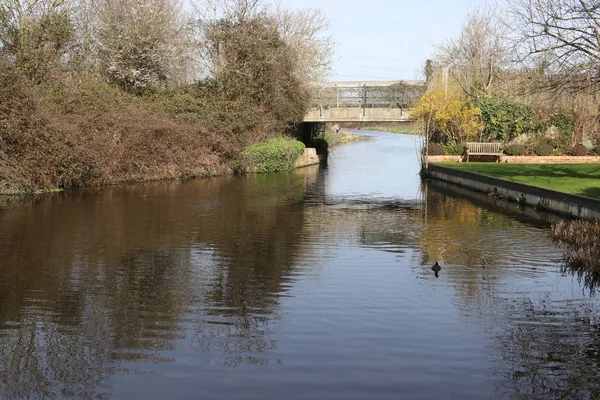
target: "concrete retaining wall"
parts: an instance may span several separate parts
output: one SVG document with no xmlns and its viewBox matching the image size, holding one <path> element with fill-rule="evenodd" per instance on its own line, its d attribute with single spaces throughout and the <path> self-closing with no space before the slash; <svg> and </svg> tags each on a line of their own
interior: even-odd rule
<svg viewBox="0 0 600 400">
<path fill-rule="evenodd" d="M 318 164 L 320 163 L 320 158 L 317 153 L 315 148 L 306 148 L 303 154 L 299 156 L 295 163 L 295 168 L 305 167 L 306 166 Z"/>
<path fill-rule="evenodd" d="M 600 200 L 587 197 L 569 194 L 518 183 L 502 179 L 440 166 L 431 164 L 428 169 L 432 178 L 444 181 L 486 193 L 492 193 L 496 196 L 500 196 L 515 201 L 545 209 L 553 212 L 565 215 L 587 219 L 600 219 Z"/>
</svg>

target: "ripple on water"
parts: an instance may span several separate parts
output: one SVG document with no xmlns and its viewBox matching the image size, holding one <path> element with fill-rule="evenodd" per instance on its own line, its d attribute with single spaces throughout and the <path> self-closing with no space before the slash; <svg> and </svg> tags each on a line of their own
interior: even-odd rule
<svg viewBox="0 0 600 400">
<path fill-rule="evenodd" d="M 125 189 L 115 188 L 93 195 L 61 195 L 21 208 L 9 208 L 0 213 L 0 338 L 0 398 L 92 398 L 97 395 L 115 398 L 197 398 L 374 399 L 595 398 L 599 385 L 600 308 L 597 297 L 588 295 L 576 279 L 559 273 L 561 255 L 548 234 L 547 223 L 482 205 L 430 186 L 421 189 L 412 139 L 376 133 L 377 140 L 335 149 L 329 167 L 290 174 L 192 181 L 181 184 L 165 183 Z M 437 278 L 430 268 L 436 260 L 443 265 Z"/>
</svg>

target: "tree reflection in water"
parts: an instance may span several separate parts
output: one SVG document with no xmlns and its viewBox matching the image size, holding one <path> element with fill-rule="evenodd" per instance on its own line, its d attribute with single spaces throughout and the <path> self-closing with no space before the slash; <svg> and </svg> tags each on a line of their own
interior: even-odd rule
<svg viewBox="0 0 600 400">
<path fill-rule="evenodd" d="M 110 395 L 114 373 L 127 373 L 130 368 L 140 372 L 146 363 L 173 362 L 172 353 L 180 348 L 188 332 L 194 331 L 192 347 L 203 354 L 206 360 L 228 366 L 277 362 L 264 354 L 278 345 L 270 337 L 269 322 L 277 317 L 279 297 L 291 281 L 299 242 L 305 239 L 303 208 L 293 206 L 304 197 L 307 185 L 314 184 L 314 178 L 292 174 L 254 179 L 216 179 L 185 184 L 167 183 L 108 189 L 98 194 L 64 194 L 33 200 L 29 206 L 10 207 L 3 211 L 0 250 L 3 260 L 0 271 L 0 397 L 10 398 L 101 397 Z"/>
<path fill-rule="evenodd" d="M 389 331 L 388 343 L 397 343 L 397 334 L 414 339 L 410 330 L 424 327 L 402 319 L 399 326 L 388 326 L 389 305 L 385 303 L 436 293 L 461 327 L 475 335 L 464 340 L 484 343 L 481 357 L 493 372 L 486 376 L 499 398 L 593 398 L 599 396 L 600 316 L 595 301 L 556 283 L 562 253 L 551 241 L 548 222 L 521 211 L 462 197 L 443 188 L 427 187 L 422 202 L 381 200 L 357 202 L 328 197 L 318 175 L 300 176 L 294 174 L 246 179 L 232 178 L 109 189 L 95 194 L 62 194 L 35 200 L 28 206 L 6 206 L 0 216 L 0 398 L 109 397 L 122 376 L 158 373 L 165 363 L 176 364 L 170 372 L 185 364 L 239 368 L 231 371 L 246 373 L 245 366 L 282 364 L 277 322 L 284 314 L 282 299 L 300 278 L 317 269 L 320 261 L 331 255 L 334 263 L 327 272 L 343 294 L 365 289 L 361 296 L 369 302 L 362 317 Z M 330 307 L 341 307 L 348 326 L 326 321 L 327 329 L 356 329 L 355 308 L 362 306 L 356 297 L 349 310 L 344 308 L 345 297 Z M 413 318 L 429 322 L 438 315 L 409 302 Z M 436 280 L 430 268 L 438 260 L 444 271 Z M 309 338 L 320 346 L 330 339 Z M 443 348 L 443 343 L 427 342 L 428 347 Z M 324 306 L 323 316 L 337 312 Z M 340 343 L 342 358 L 348 343 Z M 372 283 L 373 288 L 351 286 Z M 360 260 L 351 259 L 357 254 L 366 256 Z M 391 290 L 381 294 L 381 286 Z"/>
<path fill-rule="evenodd" d="M 427 196 L 421 215 L 425 220 L 421 237 L 425 264 L 439 257 L 445 257 L 446 262 L 455 266 L 447 276 L 461 302 L 466 318 L 470 321 L 475 317 L 483 323 L 494 340 L 493 349 L 496 354 L 491 360 L 499 379 L 496 394 L 499 398 L 574 399 L 597 398 L 600 394 L 600 315 L 593 302 L 582 299 L 583 291 L 579 293 L 542 290 L 538 297 L 532 292 L 514 292 L 504 287 L 519 286 L 514 279 L 521 276 L 534 286 L 545 269 L 560 268 L 561 252 L 557 247 L 551 251 L 549 222 L 532 219 L 529 211 L 506 210 L 490 211 L 489 200 L 464 199 L 455 193 L 451 195 L 444 189 L 437 189 L 434 185 L 426 190 Z M 584 280 L 586 287 L 592 290 L 597 284 L 596 277 L 587 276 Z M 562 271 L 574 272 L 568 266 Z M 477 206 L 485 202 L 485 208 Z"/>
<path fill-rule="evenodd" d="M 424 277 L 431 277 L 431 263 L 443 259 L 445 271 L 441 285 L 451 285 L 466 324 L 477 323 L 492 340 L 489 359 L 495 375 L 496 397 L 501 398 L 579 399 L 596 398 L 600 395 L 600 315 L 593 302 L 582 299 L 583 293 L 523 289 L 518 286 L 527 281 L 526 286 L 545 285 L 545 274 L 560 271 L 562 252 L 552 244 L 550 236 L 550 222 L 536 217 L 533 210 L 519 210 L 495 204 L 486 196 L 464 197 L 433 184 L 424 189 L 423 205 L 419 207 L 373 207 L 361 221 L 361 229 L 368 232 L 361 234 L 361 243 L 376 248 L 401 253 L 405 248 L 418 247 L 422 255 L 415 268 Z M 591 290 L 590 280 L 583 280 L 587 288 Z"/>
<path fill-rule="evenodd" d="M 598 398 L 600 391 L 597 379 L 600 372 L 600 320 L 596 310 L 583 306 L 580 302 L 561 299 L 554 299 L 549 296 L 536 300 L 526 299 L 508 304 L 504 317 L 506 324 L 504 331 L 497 336 L 496 346 L 502 359 L 497 360 L 499 373 L 505 375 L 505 381 L 496 391 L 503 397 L 518 399 L 528 397 L 543 399 L 577 399 Z"/>
</svg>

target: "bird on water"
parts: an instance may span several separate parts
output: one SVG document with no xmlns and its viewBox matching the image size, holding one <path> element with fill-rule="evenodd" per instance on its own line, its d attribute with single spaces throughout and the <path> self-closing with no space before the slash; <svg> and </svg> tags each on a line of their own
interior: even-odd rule
<svg viewBox="0 0 600 400">
<path fill-rule="evenodd" d="M 441 267 L 439 263 L 436 261 L 434 265 L 431 267 L 432 271 L 434 271 L 436 279 L 438 276 L 439 278 L 439 271 L 441 271 Z"/>
</svg>

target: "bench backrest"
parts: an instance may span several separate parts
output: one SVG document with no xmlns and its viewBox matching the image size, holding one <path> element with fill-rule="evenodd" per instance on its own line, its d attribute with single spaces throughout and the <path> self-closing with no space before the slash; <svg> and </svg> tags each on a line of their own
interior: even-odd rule
<svg viewBox="0 0 600 400">
<path fill-rule="evenodd" d="M 488 154 L 501 153 L 501 143 L 489 143 L 471 142 L 466 143 L 467 149 L 469 153 L 476 154 L 480 153 L 481 154 Z"/>
</svg>

